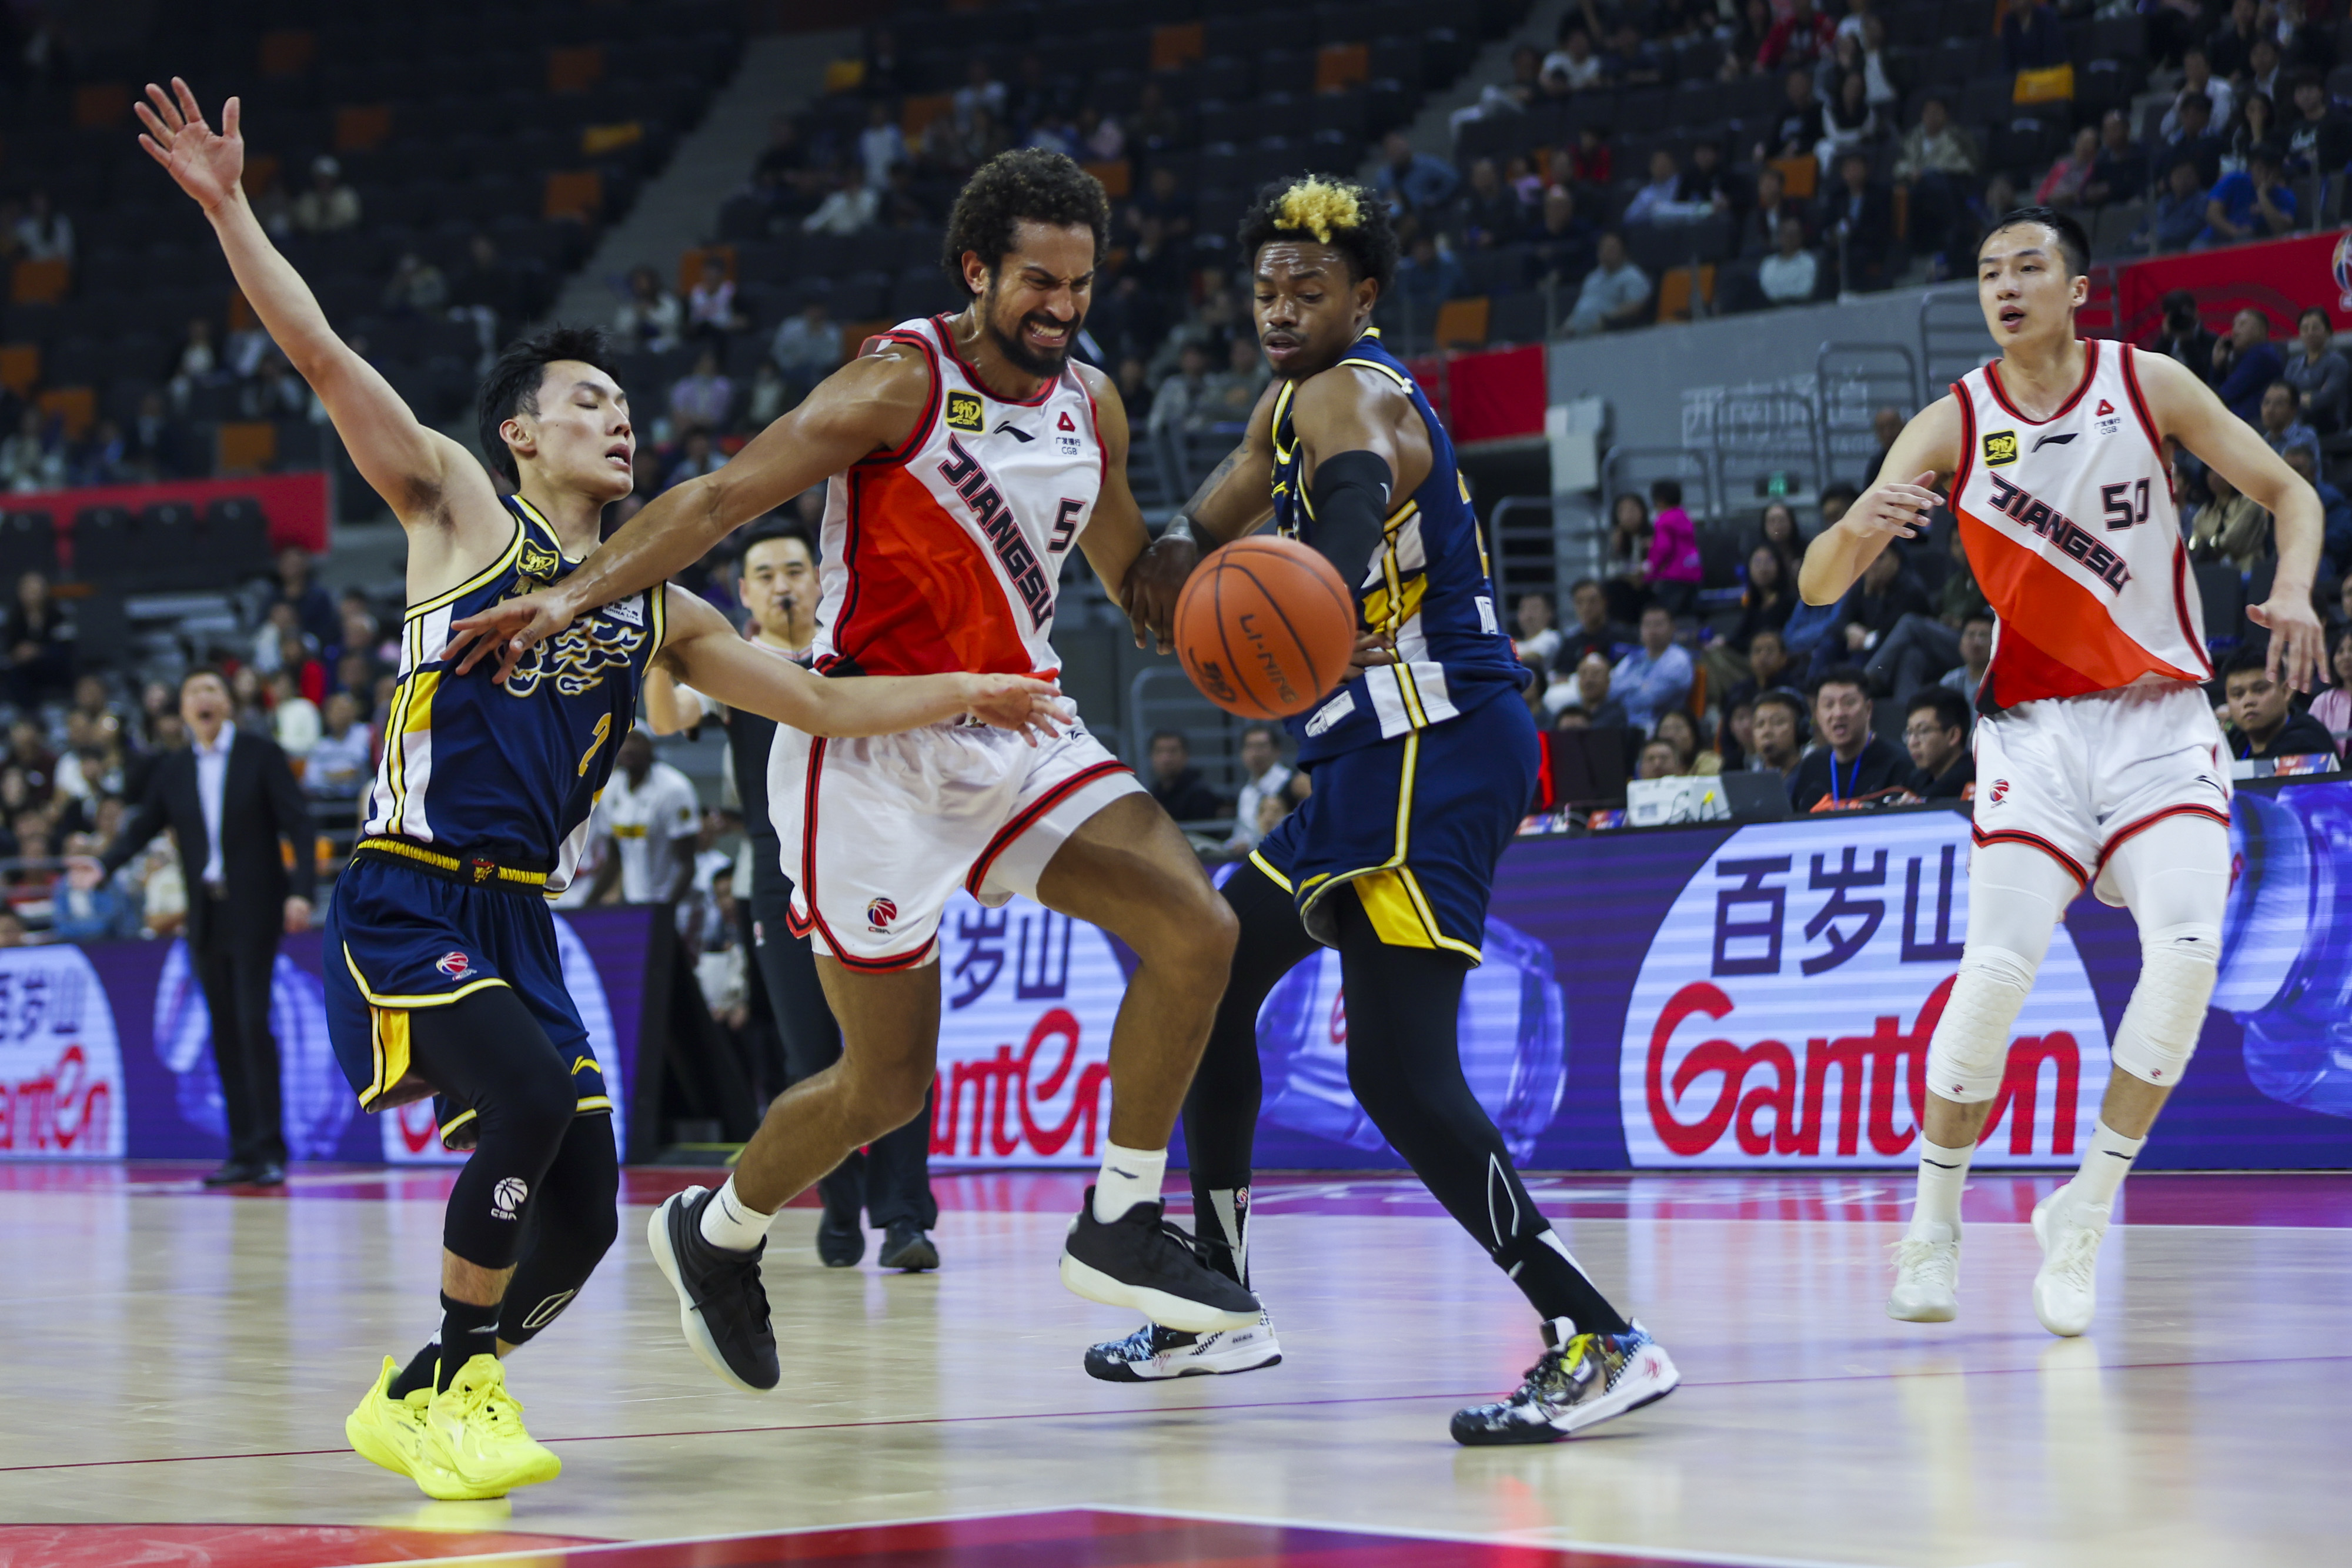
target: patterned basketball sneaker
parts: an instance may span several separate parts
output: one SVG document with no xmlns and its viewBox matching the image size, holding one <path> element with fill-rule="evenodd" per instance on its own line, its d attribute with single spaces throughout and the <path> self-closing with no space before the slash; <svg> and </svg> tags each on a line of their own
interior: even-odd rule
<svg viewBox="0 0 2352 1568">
<path fill-rule="evenodd" d="M 1148 1322 L 1122 1340 L 1095 1344 L 1087 1353 L 1083 1364 L 1087 1375 L 1103 1381 L 1139 1382 L 1244 1372 L 1279 1364 L 1283 1357 L 1268 1314 L 1262 1312 L 1255 1325 L 1241 1330 L 1196 1334 Z"/>
<path fill-rule="evenodd" d="M 458 1495 L 467 1498 L 495 1498 L 517 1488 L 552 1479 L 562 1469 L 557 1456 L 532 1438 L 521 1421 L 521 1404 L 505 1391 L 502 1365 L 495 1355 L 483 1354 L 471 1357 L 458 1371 L 448 1386 L 434 1396 L 425 1410 L 426 1457 L 452 1473 L 467 1490 Z"/>
<path fill-rule="evenodd" d="M 358 1454 L 387 1470 L 412 1479 L 429 1498 L 446 1501 L 472 1500 L 499 1494 L 473 1489 L 438 1460 L 425 1420 L 433 1392 L 429 1387 L 416 1389 L 404 1399 L 393 1399 L 388 1389 L 399 1364 L 386 1356 L 375 1382 L 345 1423 L 346 1437 Z"/>
<path fill-rule="evenodd" d="M 1457 1411 L 1450 1427 L 1455 1441 L 1467 1446 L 1532 1444 L 1563 1440 L 1580 1430 L 1655 1402 L 1673 1391 L 1680 1377 L 1670 1357 L 1637 1322 L 1623 1334 L 1580 1333 L 1560 1347 L 1556 1330 L 1549 1321 L 1542 1328 L 1548 1348 L 1517 1390 L 1502 1401 Z"/>
<path fill-rule="evenodd" d="M 2038 1320 L 2053 1334 L 2070 1338 L 2083 1334 L 2090 1327 L 2095 1312 L 2095 1273 L 2097 1254 L 2111 1216 L 2111 1206 L 2094 1206 L 2071 1199 L 2065 1186 L 2037 1203 L 2032 1217 L 2032 1228 L 2045 1256 L 2032 1284 L 2032 1301 Z"/>
<path fill-rule="evenodd" d="M 1888 1317 L 1900 1321 L 1925 1322 L 1950 1322 L 1957 1316 L 1957 1288 L 1960 1241 L 1955 1227 L 1940 1223 L 1929 1223 L 1918 1234 L 1907 1235 L 1892 1248 L 1897 1278 L 1885 1307 Z"/>
<path fill-rule="evenodd" d="M 1164 1218 L 1164 1206 L 1158 1202 L 1134 1204 L 1118 1221 L 1106 1225 L 1093 1216 L 1094 1186 L 1088 1186 L 1079 1215 L 1071 1222 L 1059 1267 L 1065 1286 L 1082 1298 L 1142 1313 L 1155 1323 L 1200 1334 L 1249 1329 L 1263 1316 L 1262 1303 L 1236 1281 L 1204 1260 L 1205 1244 Z"/>
</svg>

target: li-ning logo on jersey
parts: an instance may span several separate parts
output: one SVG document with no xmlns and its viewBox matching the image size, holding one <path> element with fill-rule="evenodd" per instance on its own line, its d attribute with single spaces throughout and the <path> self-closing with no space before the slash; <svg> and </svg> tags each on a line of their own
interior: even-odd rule
<svg viewBox="0 0 2352 1568">
<path fill-rule="evenodd" d="M 1034 627 L 1041 626 L 1051 612 L 1052 590 L 1044 570 L 988 473 L 958 441 L 949 437 L 949 456 L 939 465 L 939 471 L 970 507 L 973 520 L 992 547 L 1031 616 Z"/>
<path fill-rule="evenodd" d="M 1983 461 L 1988 467 L 2004 465 L 2014 463 L 2019 457 L 2018 437 L 2014 430 L 1985 434 L 1981 443 Z"/>
<path fill-rule="evenodd" d="M 2042 435 L 2034 444 L 2032 450 L 2038 452 L 2045 446 L 2055 444 L 2064 444 L 2075 441 L 2080 432 L 2053 433 Z"/>
<path fill-rule="evenodd" d="M 2009 516 L 2041 537 L 2051 539 L 2066 555 L 2081 563 L 2113 591 L 2119 594 L 2132 578 L 2126 564 L 2109 549 L 2047 503 L 1998 475 L 1989 475 L 1994 509 Z"/>
<path fill-rule="evenodd" d="M 984 429 L 984 404 L 981 397 L 973 393 L 951 392 L 947 396 L 945 423 L 950 429 L 977 434 Z"/>
<path fill-rule="evenodd" d="M 646 643 L 648 634 L 641 623 L 643 617 L 634 598 L 620 604 L 605 606 L 531 649 L 509 676 L 503 690 L 515 697 L 533 695 L 543 679 L 552 678 L 559 695 L 576 697 L 598 687 L 608 671 L 631 667 L 635 652 Z M 620 612 L 625 606 L 635 613 L 625 619 Z"/>
</svg>

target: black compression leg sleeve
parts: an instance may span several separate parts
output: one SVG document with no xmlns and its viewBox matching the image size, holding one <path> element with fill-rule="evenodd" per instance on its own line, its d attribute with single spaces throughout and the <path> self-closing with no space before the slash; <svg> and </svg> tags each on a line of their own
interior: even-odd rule
<svg viewBox="0 0 2352 1568">
<path fill-rule="evenodd" d="M 571 1304 L 617 1236 L 618 1164 L 611 1116 L 594 1113 L 574 1116 L 527 1210 L 525 1245 L 503 1302 L 498 1337 L 512 1346 L 527 1343 Z"/>
<path fill-rule="evenodd" d="M 1483 1244 L 1545 1319 L 1571 1318 L 1576 1332 L 1622 1333 L 1628 1325 L 1576 1264 L 1523 1187 L 1499 1131 L 1468 1088 L 1460 1064 L 1457 1018 L 1466 963 L 1452 953 L 1382 945 L 1358 899 L 1344 888 L 1333 892 L 1347 1003 L 1350 1087 L 1369 1116 L 1452 1216 Z"/>
<path fill-rule="evenodd" d="M 493 985 L 446 1007 L 418 1010 L 409 1016 L 415 1067 L 450 1103 L 474 1113 L 475 1150 L 458 1176 L 447 1205 L 444 1245 L 457 1256 L 485 1270 L 500 1270 L 514 1263 L 521 1249 L 524 1216 L 573 1120 L 578 1095 L 568 1062 L 551 1043 L 536 1019 L 509 988 Z"/>
<path fill-rule="evenodd" d="M 1246 1218 L 1255 1130 L 1263 1094 L 1255 1022 L 1264 999 L 1283 977 L 1317 950 L 1298 917 L 1293 897 L 1252 863 L 1244 862 L 1224 883 L 1223 895 L 1239 918 L 1240 935 L 1227 987 L 1182 1112 L 1197 1235 L 1224 1244 L 1210 1253 L 1211 1261 L 1247 1285 Z"/>
</svg>

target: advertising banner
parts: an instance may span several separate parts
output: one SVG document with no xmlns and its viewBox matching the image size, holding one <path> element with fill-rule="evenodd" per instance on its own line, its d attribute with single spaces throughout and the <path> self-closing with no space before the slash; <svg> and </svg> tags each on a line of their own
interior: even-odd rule
<svg viewBox="0 0 2352 1568">
<path fill-rule="evenodd" d="M 2204 321 L 2216 331 L 2226 331 L 2231 317 L 2251 305 L 2269 317 L 2273 339 L 2292 336 L 2299 313 L 2315 304 L 2328 310 L 2337 331 L 2352 327 L 2352 231 L 2334 231 L 2257 244 L 2153 258 L 2121 268 L 2116 287 L 2117 336 L 2134 343 L 2147 340 L 2158 327 L 2163 295 L 2175 289 L 2188 289 L 2197 297 Z"/>
</svg>

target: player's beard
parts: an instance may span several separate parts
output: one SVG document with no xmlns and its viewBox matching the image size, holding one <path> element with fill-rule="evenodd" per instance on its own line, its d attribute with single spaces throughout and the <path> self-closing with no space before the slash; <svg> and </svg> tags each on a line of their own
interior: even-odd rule
<svg viewBox="0 0 2352 1568">
<path fill-rule="evenodd" d="M 1052 329 L 1066 325 L 1041 313 L 1033 313 L 1018 321 L 1011 334 L 997 326 L 997 290 L 993 282 L 982 301 L 984 327 L 991 340 L 1005 359 L 1023 373 L 1043 379 L 1057 376 L 1067 362 L 1069 347 L 1074 344 L 1084 319 L 1081 313 L 1067 323 L 1064 348 L 1044 351 L 1030 345 L 1019 333 L 1033 321 Z"/>
</svg>

